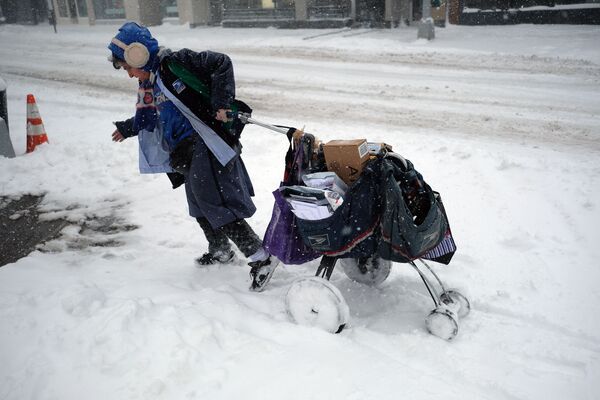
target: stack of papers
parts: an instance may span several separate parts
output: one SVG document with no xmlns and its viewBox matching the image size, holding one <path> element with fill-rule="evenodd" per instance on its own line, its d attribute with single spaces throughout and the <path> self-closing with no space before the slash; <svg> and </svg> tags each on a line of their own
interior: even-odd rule
<svg viewBox="0 0 600 400">
<path fill-rule="evenodd" d="M 329 217 L 338 206 L 344 201 L 339 194 L 328 190 L 318 189 L 302 186 L 289 186 L 280 189 L 281 193 L 292 208 L 292 210 L 297 217 L 306 220 L 317 220 Z"/>
<path fill-rule="evenodd" d="M 335 172 L 331 171 L 321 172 L 309 174 L 306 175 L 302 178 L 305 184 L 310 187 L 319 189 L 328 190 L 335 192 L 343 196 L 348 188 L 346 184 L 339 178 Z"/>
<path fill-rule="evenodd" d="M 324 190 L 295 185 L 281 188 L 280 190 L 283 196 L 287 198 L 291 198 L 312 203 L 328 204 L 327 203 Z"/>
<path fill-rule="evenodd" d="M 332 213 L 327 205 L 317 205 L 312 203 L 291 199 L 287 201 L 292 207 L 292 211 L 298 218 L 306 220 L 318 220 L 328 218 Z"/>
</svg>

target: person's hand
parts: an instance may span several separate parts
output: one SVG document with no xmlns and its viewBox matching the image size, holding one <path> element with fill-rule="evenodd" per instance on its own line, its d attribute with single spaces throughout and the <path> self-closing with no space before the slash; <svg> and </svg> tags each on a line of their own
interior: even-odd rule
<svg viewBox="0 0 600 400">
<path fill-rule="evenodd" d="M 231 109 L 219 109 L 216 113 L 215 119 L 221 121 L 225 123 L 229 121 L 230 120 L 227 116 L 227 112 L 231 112 Z"/>
<path fill-rule="evenodd" d="M 112 134 L 112 140 L 115 142 L 121 142 L 126 139 L 125 138 L 119 131 L 117 128 Z"/>
</svg>

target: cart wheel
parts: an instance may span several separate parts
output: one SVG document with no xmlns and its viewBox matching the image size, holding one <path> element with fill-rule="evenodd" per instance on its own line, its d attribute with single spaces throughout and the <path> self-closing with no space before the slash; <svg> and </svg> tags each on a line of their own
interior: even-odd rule
<svg viewBox="0 0 600 400">
<path fill-rule="evenodd" d="M 459 318 L 463 318 L 467 316 L 470 312 L 471 308 L 469 300 L 463 295 L 455 289 L 451 289 L 446 291 L 440 295 L 440 299 L 444 304 L 448 305 L 452 303 L 458 304 L 458 310 L 455 311 Z"/>
<path fill-rule="evenodd" d="M 426 325 L 428 332 L 445 340 L 451 340 L 458 334 L 458 323 L 455 314 L 444 306 L 440 306 L 431 312 L 426 319 Z"/>
<path fill-rule="evenodd" d="M 318 327 L 332 333 L 340 333 L 344 328 L 349 318 L 349 308 L 345 300 L 338 289 L 328 281 L 319 277 L 310 277 L 297 279 L 291 286 L 286 295 L 286 308 L 293 321 L 300 325 Z"/>
<path fill-rule="evenodd" d="M 392 262 L 389 260 L 385 260 L 377 256 L 372 257 L 354 258 L 345 258 L 339 260 L 343 270 L 347 277 L 354 281 L 371 286 L 377 286 L 384 282 L 388 277 L 390 273 Z"/>
</svg>

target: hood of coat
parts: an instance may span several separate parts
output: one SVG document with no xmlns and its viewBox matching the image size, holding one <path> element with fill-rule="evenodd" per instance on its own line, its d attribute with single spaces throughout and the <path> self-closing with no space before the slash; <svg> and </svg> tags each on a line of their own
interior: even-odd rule
<svg viewBox="0 0 600 400">
<path fill-rule="evenodd" d="M 149 56 L 148 62 L 140 69 L 150 71 L 155 63 L 155 59 L 159 51 L 158 41 L 153 37 L 148 29 L 134 22 L 128 22 L 119 28 L 118 34 L 113 37 L 126 45 L 133 43 L 140 43 L 148 50 Z M 125 60 L 124 49 L 111 41 L 107 47 L 112 52 L 113 58 L 116 58 L 120 60 Z"/>
</svg>

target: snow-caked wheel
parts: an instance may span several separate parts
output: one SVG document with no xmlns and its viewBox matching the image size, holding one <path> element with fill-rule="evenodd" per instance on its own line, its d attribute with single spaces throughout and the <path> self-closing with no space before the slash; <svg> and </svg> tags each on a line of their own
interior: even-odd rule
<svg viewBox="0 0 600 400">
<path fill-rule="evenodd" d="M 390 273 L 392 262 L 389 260 L 385 260 L 377 256 L 372 257 L 354 258 L 348 258 L 340 259 L 339 261 L 343 271 L 351 280 L 371 286 L 377 286 L 384 282 L 388 277 Z"/>
<path fill-rule="evenodd" d="M 455 314 L 444 306 L 440 306 L 431 312 L 426 319 L 426 325 L 428 332 L 445 340 L 452 340 L 458 333 L 458 323 Z"/>
<path fill-rule="evenodd" d="M 349 318 L 349 308 L 345 300 L 338 289 L 328 281 L 319 277 L 308 277 L 296 280 L 291 286 L 286 295 L 286 307 L 289 314 L 293 321 L 300 325 L 318 327 L 332 333 L 338 333 L 343 330 Z"/>
<path fill-rule="evenodd" d="M 444 304 L 449 305 L 452 303 L 458 304 L 458 309 L 455 311 L 459 318 L 463 318 L 467 316 L 470 312 L 471 308 L 469 300 L 463 295 L 455 289 L 451 289 L 444 292 L 440 295 L 440 299 Z"/>
</svg>

